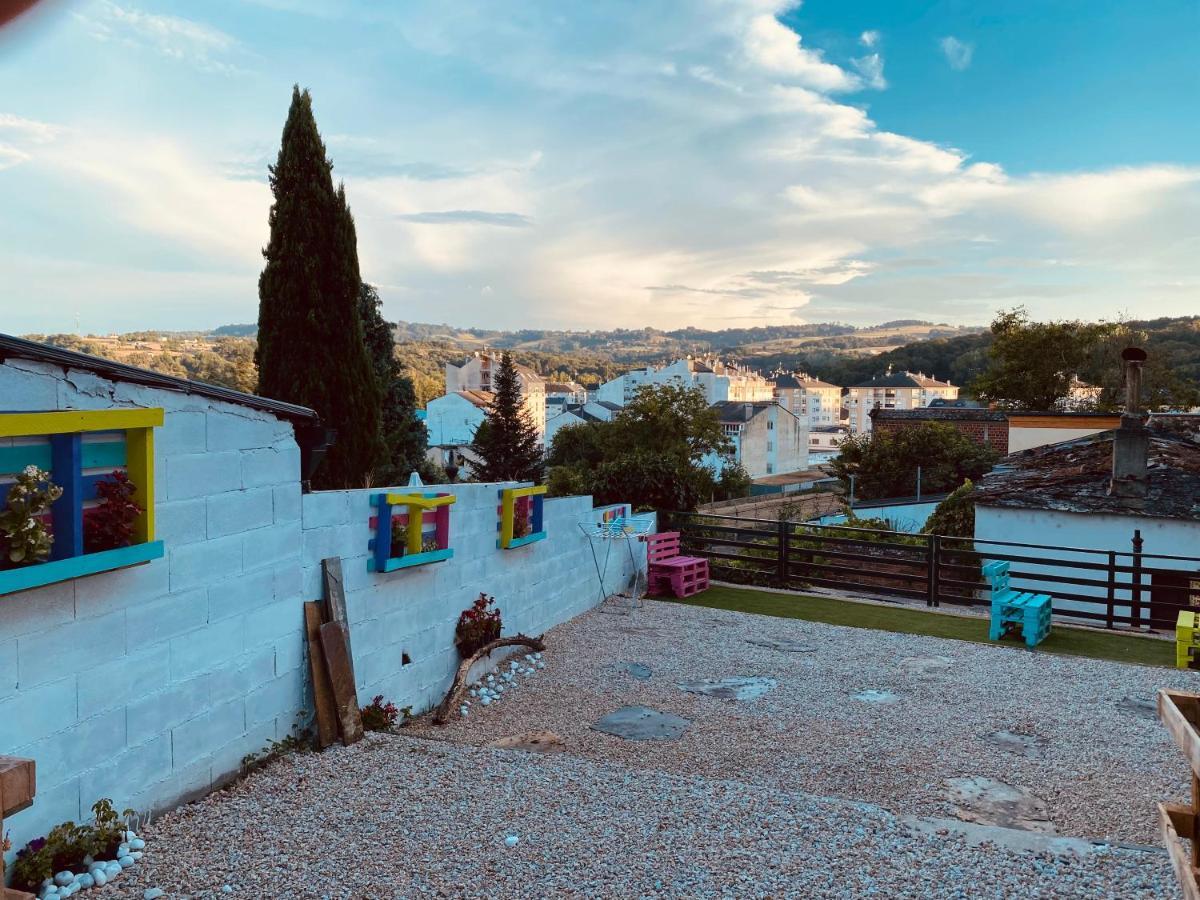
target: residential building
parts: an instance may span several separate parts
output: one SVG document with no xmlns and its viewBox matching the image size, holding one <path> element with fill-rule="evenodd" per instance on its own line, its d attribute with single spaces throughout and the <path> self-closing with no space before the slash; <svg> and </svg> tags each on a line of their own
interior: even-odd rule
<svg viewBox="0 0 1200 900">
<path fill-rule="evenodd" d="M 774 378 L 773 391 L 775 399 L 786 409 L 808 422 L 810 429 L 840 425 L 842 388 L 804 373 L 781 373 Z"/>
<path fill-rule="evenodd" d="M 430 447 L 460 447 L 471 443 L 476 429 L 483 422 L 494 395 L 490 392 L 475 390 L 461 390 L 433 399 L 427 403 L 425 421 Z"/>
<path fill-rule="evenodd" d="M 751 402 L 725 401 L 714 404 L 724 432 L 733 444 L 732 458 L 741 464 L 753 479 L 808 469 L 808 426 L 803 420 L 771 399 Z M 720 471 L 724 461 L 711 455 L 706 461 Z"/>
<path fill-rule="evenodd" d="M 610 421 L 620 407 L 612 403 L 596 401 L 569 405 L 547 419 L 546 432 L 546 447 L 548 451 L 551 446 L 555 435 L 564 427 L 598 421 Z"/>
<path fill-rule="evenodd" d="M 808 445 L 809 465 L 819 465 L 831 461 L 840 451 L 841 442 L 849 435 L 848 429 L 839 425 L 824 425 L 810 428 L 809 433 Z"/>
<path fill-rule="evenodd" d="M 638 388 L 647 385 L 674 384 L 702 389 L 709 404 L 727 401 L 755 402 L 774 399 L 773 384 L 755 371 L 716 359 L 702 359 L 689 357 L 661 367 L 648 366 L 643 369 L 633 370 L 600 386 L 597 392 L 597 399 L 624 406 L 632 399 Z"/>
<path fill-rule="evenodd" d="M 870 411 L 874 409 L 916 409 L 929 406 L 932 401 L 939 399 L 952 400 L 958 398 L 959 388 L 948 382 L 943 382 L 920 373 L 902 372 L 891 372 L 890 367 L 888 372 L 869 381 L 849 387 L 846 400 L 851 432 L 856 434 L 869 431 L 871 427 Z"/>
<path fill-rule="evenodd" d="M 500 366 L 502 354 L 490 351 L 477 351 L 461 366 L 445 364 L 446 395 L 465 391 L 491 393 L 494 389 L 494 377 Z M 546 381 L 529 367 L 516 365 L 518 379 L 525 409 L 538 434 L 539 442 L 544 442 L 546 422 Z"/>
<path fill-rule="evenodd" d="M 588 390 L 583 386 L 574 382 L 545 382 L 545 395 L 546 417 L 547 421 L 554 416 L 560 413 L 568 406 L 581 404 L 586 402 L 588 398 Z"/>
<path fill-rule="evenodd" d="M 869 414 L 873 429 L 891 432 L 923 422 L 939 422 L 951 425 L 980 444 L 991 446 L 1001 455 L 1084 437 L 1120 426 L 1120 415 L 1114 414 L 1074 411 L 1053 411 L 1047 412 L 995 410 L 974 406 L 932 405 L 924 408 L 909 410 L 874 409 Z"/>
<path fill-rule="evenodd" d="M 1060 410 L 1073 411 L 1085 411 L 1095 409 L 1103 393 L 1103 387 L 1089 384 L 1081 380 L 1076 376 L 1072 376 L 1068 389 L 1067 396 L 1060 400 L 1057 405 Z"/>
</svg>

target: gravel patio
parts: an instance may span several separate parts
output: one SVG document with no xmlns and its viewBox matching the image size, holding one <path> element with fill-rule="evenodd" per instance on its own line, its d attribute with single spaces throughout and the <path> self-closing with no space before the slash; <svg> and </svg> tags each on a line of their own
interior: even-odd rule
<svg viewBox="0 0 1200 900">
<path fill-rule="evenodd" d="M 1155 801 L 1183 795 L 1187 767 L 1152 713 L 1153 692 L 1165 686 L 1196 690 L 1195 673 L 1033 653 L 1022 650 L 653 602 L 627 616 L 595 610 L 548 633 L 545 670 L 516 678 L 502 699 L 440 728 L 423 718 L 396 735 L 373 735 L 355 747 L 288 756 L 223 792 L 169 814 L 147 829 L 147 858 L 108 892 L 140 899 L 145 888 L 160 887 L 170 896 L 377 897 L 443 896 L 532 897 L 1175 897 L 1177 893 L 1167 856 L 1157 845 Z M 689 720 L 681 735 L 671 740 L 631 741 L 595 730 L 592 723 L 626 705 L 645 707 Z M 763 677 L 761 697 L 739 700 L 695 693 L 706 679 Z M 495 741 L 537 731 L 554 732 L 563 746 L 543 754 L 489 747 Z"/>
</svg>

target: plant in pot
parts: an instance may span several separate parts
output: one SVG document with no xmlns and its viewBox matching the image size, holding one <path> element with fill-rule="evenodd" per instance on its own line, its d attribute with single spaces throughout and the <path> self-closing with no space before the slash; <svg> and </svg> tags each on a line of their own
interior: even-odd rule
<svg viewBox="0 0 1200 900">
<path fill-rule="evenodd" d="M 12 568 L 44 562 L 49 555 L 54 538 L 51 530 L 41 518 L 62 495 L 62 488 L 49 482 L 50 474 L 34 466 L 27 466 L 17 477 L 9 489 L 5 508 L 0 511 L 0 568 Z"/>
<path fill-rule="evenodd" d="M 529 505 L 526 503 L 518 503 L 514 509 L 513 514 L 513 534 L 514 540 L 528 536 L 532 530 Z"/>
<path fill-rule="evenodd" d="M 133 499 L 137 490 L 136 485 L 130 481 L 126 472 L 113 471 L 107 480 L 98 481 L 96 487 L 97 497 L 102 501 L 99 505 L 83 512 L 84 553 L 92 553 L 130 546 L 133 540 L 134 526 L 143 509 Z"/>
<path fill-rule="evenodd" d="M 466 659 L 474 655 L 479 649 L 500 637 L 502 624 L 500 610 L 494 606 L 494 597 L 482 593 L 472 606 L 462 612 L 457 625 L 455 642 L 461 658 Z"/>
<path fill-rule="evenodd" d="M 400 558 L 406 555 L 407 549 L 407 525 L 403 523 L 397 518 L 394 517 L 391 522 L 391 556 L 394 558 Z"/>
</svg>

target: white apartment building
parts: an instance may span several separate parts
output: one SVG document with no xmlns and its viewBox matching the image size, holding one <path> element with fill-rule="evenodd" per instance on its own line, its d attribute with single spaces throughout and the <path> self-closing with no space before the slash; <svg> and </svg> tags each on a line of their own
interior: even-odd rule
<svg viewBox="0 0 1200 900">
<path fill-rule="evenodd" d="M 726 401 L 755 402 L 774 399 L 774 385 L 757 372 L 715 359 L 702 359 L 689 357 L 661 367 L 648 366 L 643 369 L 634 370 L 601 385 L 597 392 L 596 399 L 624 406 L 632 399 L 638 388 L 647 385 L 675 384 L 702 389 L 709 405 Z"/>
<path fill-rule="evenodd" d="M 724 401 L 714 405 L 724 432 L 734 445 L 733 458 L 741 464 L 753 479 L 805 470 L 809 466 L 808 423 L 771 399 L 751 402 Z M 719 472 L 723 461 L 714 454 L 704 460 Z"/>
<path fill-rule="evenodd" d="M 781 406 L 808 422 L 810 429 L 840 425 L 842 402 L 842 388 L 820 380 L 805 373 L 784 373 L 774 377 L 774 396 Z"/>
<path fill-rule="evenodd" d="M 871 431 L 870 411 L 874 409 L 903 410 L 927 407 L 935 399 L 953 400 L 958 398 L 959 387 L 919 373 L 903 372 L 891 372 L 890 367 L 888 372 L 869 381 L 849 388 L 846 400 L 851 432 L 856 434 Z"/>
<path fill-rule="evenodd" d="M 493 379 L 500 366 L 502 354 L 491 351 L 478 351 L 461 366 L 445 364 L 446 395 L 465 391 L 490 393 L 494 391 Z M 537 431 L 541 443 L 545 442 L 546 420 L 546 380 L 531 369 L 518 364 L 516 368 L 524 406 Z"/>
</svg>

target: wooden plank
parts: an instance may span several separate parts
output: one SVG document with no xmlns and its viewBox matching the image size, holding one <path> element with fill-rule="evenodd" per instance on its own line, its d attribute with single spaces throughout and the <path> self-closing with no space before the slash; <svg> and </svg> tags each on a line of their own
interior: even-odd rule
<svg viewBox="0 0 1200 900">
<path fill-rule="evenodd" d="M 323 623 L 320 603 L 314 601 L 304 602 L 304 617 L 308 643 L 310 672 L 312 680 L 318 745 L 320 749 L 330 746 L 337 738 L 338 732 L 336 707 L 331 683 L 329 677 L 320 632 Z"/>
<path fill-rule="evenodd" d="M 145 409 L 78 410 L 30 413 L 0 413 L 0 437 L 8 437 L 147 428 L 162 426 L 165 412 L 160 408 Z"/>
<path fill-rule="evenodd" d="M 363 738 L 363 729 L 354 680 L 350 664 L 350 656 L 347 633 L 343 625 L 337 622 L 327 622 L 320 627 L 321 643 L 324 651 L 326 667 L 331 683 L 342 740 L 345 745 L 350 745 Z"/>
<path fill-rule="evenodd" d="M 348 627 L 348 620 L 345 601 L 344 582 L 340 556 L 322 560 L 325 601 L 325 621 L 340 623 Z"/>
<path fill-rule="evenodd" d="M 1158 693 L 1158 715 L 1177 745 L 1185 755 L 1194 774 L 1200 774 L 1200 733 L 1193 724 L 1200 713 L 1200 695 L 1169 691 L 1163 688 Z"/>
<path fill-rule="evenodd" d="M 52 461 L 51 466 L 54 483 L 62 488 L 62 495 L 51 506 L 54 541 L 51 548 L 50 559 L 57 560 L 83 555 L 82 434 L 53 435 L 50 439 Z"/>
<path fill-rule="evenodd" d="M 1200 886 L 1197 879 L 1197 871 L 1191 864 L 1185 849 L 1179 841 L 1179 836 L 1172 817 L 1172 810 L 1175 805 L 1159 803 L 1160 832 L 1169 854 L 1175 874 L 1185 900 L 1200 900 Z"/>
<path fill-rule="evenodd" d="M 134 523 L 134 541 L 139 542 L 154 541 L 155 529 L 155 482 L 154 433 L 152 428 L 136 428 L 126 431 L 126 468 L 129 479 L 136 489 L 133 499 L 143 510 Z"/>
<path fill-rule="evenodd" d="M 0 818 L 24 809 L 32 804 L 36 791 L 36 766 L 34 760 L 8 756 L 0 756 Z"/>
<path fill-rule="evenodd" d="M 49 561 L 41 564 L 0 571 L 0 595 L 11 593 L 61 581 L 148 562 L 164 556 L 164 542 L 155 541 L 149 543 L 103 551 L 69 559 Z"/>
</svg>

